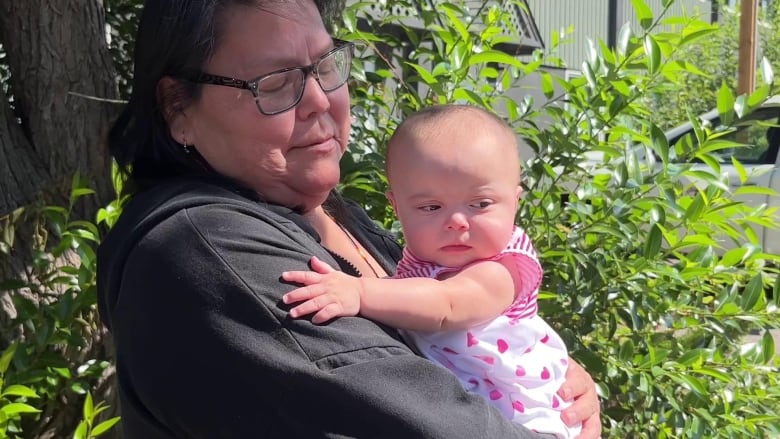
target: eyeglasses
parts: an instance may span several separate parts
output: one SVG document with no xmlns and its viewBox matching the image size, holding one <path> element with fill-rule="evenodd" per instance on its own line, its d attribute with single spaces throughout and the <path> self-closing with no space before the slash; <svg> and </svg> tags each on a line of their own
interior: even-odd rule
<svg viewBox="0 0 780 439">
<path fill-rule="evenodd" d="M 314 63 L 307 66 L 293 67 L 281 69 L 250 80 L 244 80 L 205 73 L 200 73 L 190 79 L 192 82 L 230 87 L 249 90 L 254 96 L 257 107 L 261 114 L 268 115 L 275 115 L 286 111 L 298 105 L 303 95 L 307 76 L 312 73 L 323 91 L 327 93 L 337 89 L 346 83 L 349 78 L 354 47 L 353 43 L 341 40 L 333 39 L 336 47 L 322 56 Z"/>
</svg>

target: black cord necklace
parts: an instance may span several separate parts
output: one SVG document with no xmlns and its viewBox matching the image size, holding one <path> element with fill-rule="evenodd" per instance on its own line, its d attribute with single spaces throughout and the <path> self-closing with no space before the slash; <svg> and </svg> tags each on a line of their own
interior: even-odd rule
<svg viewBox="0 0 780 439">
<path fill-rule="evenodd" d="M 331 217 L 331 218 L 347 237 L 354 248 L 358 253 L 363 260 L 377 278 L 381 277 L 369 260 L 369 256 L 362 246 L 361 246 L 349 231 L 341 224 L 337 221 Z"/>
</svg>

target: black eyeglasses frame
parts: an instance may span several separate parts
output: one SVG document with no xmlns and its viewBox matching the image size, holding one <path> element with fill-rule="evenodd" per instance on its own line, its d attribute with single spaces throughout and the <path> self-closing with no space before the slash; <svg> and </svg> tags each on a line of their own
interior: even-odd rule
<svg viewBox="0 0 780 439">
<path fill-rule="evenodd" d="M 317 66 L 325 59 L 334 54 L 347 48 L 350 65 L 354 55 L 354 50 L 355 44 L 349 41 L 333 38 L 334 48 L 322 55 L 312 64 L 305 66 L 290 67 L 277 70 L 270 72 L 253 79 L 246 80 L 200 72 L 187 79 L 195 83 L 223 86 L 241 89 L 248 90 L 252 93 L 255 99 L 256 105 L 261 114 L 271 116 L 285 112 L 293 108 L 299 104 L 305 90 L 305 80 L 311 73 L 315 78 L 322 91 L 326 93 L 336 90 L 345 84 L 351 75 L 347 74 L 344 81 L 333 87 L 326 89 L 321 82 L 317 70 Z M 289 106 L 280 110 L 269 112 L 264 110 L 261 105 L 258 90 L 258 85 L 264 78 L 295 70 L 299 70 L 303 72 L 304 82 L 294 102 Z"/>
</svg>

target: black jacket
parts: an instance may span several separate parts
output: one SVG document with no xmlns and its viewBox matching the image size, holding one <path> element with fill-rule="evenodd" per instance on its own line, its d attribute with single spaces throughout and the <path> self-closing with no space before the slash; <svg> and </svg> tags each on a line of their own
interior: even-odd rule
<svg viewBox="0 0 780 439">
<path fill-rule="evenodd" d="M 114 336 L 123 428 L 127 439 L 218 438 L 541 438 L 505 419 L 478 396 L 467 393 L 448 371 L 414 354 L 391 329 L 360 317 L 340 318 L 326 325 L 313 325 L 310 321 L 290 319 L 280 297 L 294 287 L 279 281 L 282 270 L 306 270 L 312 254 L 335 266 L 340 263 L 319 244 L 319 237 L 299 215 L 285 208 L 261 203 L 228 186 L 192 180 L 177 180 L 135 195 L 98 251 L 98 287 L 100 315 Z M 375 226 L 361 209 L 349 207 L 353 220 L 352 231 L 390 273 L 401 251 L 390 235 Z"/>
</svg>

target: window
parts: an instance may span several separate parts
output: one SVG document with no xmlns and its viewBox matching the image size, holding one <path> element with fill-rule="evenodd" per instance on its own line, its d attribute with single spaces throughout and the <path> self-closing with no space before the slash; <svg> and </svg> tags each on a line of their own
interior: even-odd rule
<svg viewBox="0 0 780 439">
<path fill-rule="evenodd" d="M 747 147 L 740 147 L 717 150 L 716 155 L 722 164 L 731 164 L 732 157 L 744 164 L 774 164 L 780 144 L 780 108 L 769 107 L 757 110 L 745 119 L 737 123 L 733 132 L 718 139 L 725 140 L 747 145 Z M 691 129 L 678 137 L 670 140 L 670 144 L 674 144 L 687 136 L 692 148 L 696 146 L 696 139 Z M 715 118 L 711 122 L 714 126 L 713 131 L 717 132 L 727 128 L 720 125 L 719 119 Z"/>
</svg>

